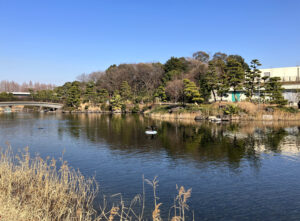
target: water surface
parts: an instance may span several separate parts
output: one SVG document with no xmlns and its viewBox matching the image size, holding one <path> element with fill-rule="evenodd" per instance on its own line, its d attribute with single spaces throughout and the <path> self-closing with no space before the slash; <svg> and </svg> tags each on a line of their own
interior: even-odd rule
<svg viewBox="0 0 300 221">
<path fill-rule="evenodd" d="M 100 185 L 101 193 L 109 196 L 116 193 L 122 193 L 125 200 L 131 199 L 137 194 L 142 192 L 142 175 L 149 179 L 158 176 L 159 181 L 158 194 L 162 203 L 163 218 L 166 218 L 176 193 L 176 185 L 192 189 L 192 196 L 189 202 L 190 211 L 194 211 L 196 220 L 300 220 L 300 160 L 299 156 L 300 140 L 300 127 L 296 124 L 251 122 L 235 124 L 217 124 L 201 122 L 166 122 L 147 118 L 137 115 L 125 115 L 78 114 L 10 113 L 0 115 L 0 143 L 3 148 L 6 142 L 10 143 L 15 150 L 29 146 L 32 153 L 38 153 L 43 157 L 49 156 L 59 158 L 65 152 L 63 156 L 73 168 L 78 168 L 86 176 L 95 176 Z M 157 125 L 158 135 L 154 136 L 145 135 L 145 128 L 150 125 Z M 147 206 L 152 207 L 152 194 L 150 186 L 146 186 Z M 150 210 L 146 213 L 150 218 Z"/>
</svg>

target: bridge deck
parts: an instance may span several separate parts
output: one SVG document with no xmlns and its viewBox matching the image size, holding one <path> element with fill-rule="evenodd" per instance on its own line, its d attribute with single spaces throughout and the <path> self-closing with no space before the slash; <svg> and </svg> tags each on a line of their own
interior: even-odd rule
<svg viewBox="0 0 300 221">
<path fill-rule="evenodd" d="M 32 106 L 47 107 L 51 108 L 60 109 L 63 107 L 63 104 L 58 103 L 42 102 L 25 101 L 12 101 L 8 102 L 0 102 L 0 107 L 15 106 L 19 106 L 17 105 L 24 106 Z"/>
</svg>

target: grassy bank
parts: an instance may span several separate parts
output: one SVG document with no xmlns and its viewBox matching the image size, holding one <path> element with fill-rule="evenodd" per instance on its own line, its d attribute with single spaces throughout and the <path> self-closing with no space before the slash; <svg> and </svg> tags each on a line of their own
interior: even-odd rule
<svg viewBox="0 0 300 221">
<path fill-rule="evenodd" d="M 56 159 L 48 159 L 45 160 L 38 156 L 31 157 L 28 150 L 14 154 L 10 147 L 0 152 L 0 220 L 29 221 L 70 220 L 75 221 L 108 220 L 153 220 L 157 221 L 161 220 L 160 211 L 161 204 L 158 199 L 156 192 L 158 185 L 158 181 L 155 177 L 152 181 L 145 179 L 143 183 L 147 183 L 153 187 L 153 207 L 151 217 L 145 217 L 145 191 L 141 194 L 136 196 L 131 202 L 124 202 L 120 196 L 120 201 L 114 203 L 110 206 L 104 201 L 102 205 L 95 206 L 94 200 L 98 193 L 98 185 L 93 178 L 89 179 L 85 178 L 80 172 L 73 169 L 62 159 L 60 161 L 61 166 L 57 167 Z M 180 187 L 174 201 L 174 205 L 171 207 L 168 220 L 178 221 L 186 219 L 188 207 L 187 201 L 191 195 L 191 190 L 185 190 L 184 187 Z M 194 217 L 190 214 L 190 218 Z"/>
<path fill-rule="evenodd" d="M 262 121 L 278 121 L 282 120 L 287 121 L 300 121 L 300 113 L 298 109 L 294 107 L 289 107 L 285 106 L 281 107 L 273 105 L 261 104 L 256 104 L 248 102 L 239 102 L 235 103 L 227 102 L 218 102 L 218 103 L 199 105 L 192 104 L 184 105 L 179 104 L 177 105 L 155 105 L 150 109 L 145 112 L 145 114 L 151 117 L 158 119 L 188 119 L 193 120 L 197 117 L 201 116 L 203 120 L 211 116 L 217 116 L 226 117 L 230 119 L 245 121 L 253 120 Z"/>
</svg>

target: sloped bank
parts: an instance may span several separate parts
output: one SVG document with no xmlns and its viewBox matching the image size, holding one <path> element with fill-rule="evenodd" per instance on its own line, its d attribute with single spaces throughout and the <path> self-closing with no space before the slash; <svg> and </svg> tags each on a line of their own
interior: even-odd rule
<svg viewBox="0 0 300 221">
<path fill-rule="evenodd" d="M 144 114 L 152 118 L 159 119 L 175 119 L 179 120 L 183 119 L 196 120 L 224 121 L 300 121 L 300 113 L 298 109 L 294 107 L 287 107 L 289 106 L 279 107 L 274 105 L 260 104 L 255 104 L 248 102 L 230 103 L 225 102 L 221 103 L 217 103 L 206 105 L 191 105 L 183 107 L 177 106 L 158 106 L 144 112 Z"/>
</svg>

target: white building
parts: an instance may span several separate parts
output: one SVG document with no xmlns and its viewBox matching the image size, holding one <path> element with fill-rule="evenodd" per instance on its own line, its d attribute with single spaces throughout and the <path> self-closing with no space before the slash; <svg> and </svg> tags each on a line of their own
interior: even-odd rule
<svg viewBox="0 0 300 221">
<path fill-rule="evenodd" d="M 300 96 L 300 69 L 299 65 L 294 67 L 287 67 L 277 68 L 261 69 L 261 76 L 277 77 L 281 77 L 282 86 L 284 89 L 283 95 L 285 99 L 289 101 L 290 104 L 296 105 L 300 99 L 299 94 Z"/>
<path fill-rule="evenodd" d="M 300 99 L 300 69 L 299 65 L 294 67 L 270 68 L 266 69 L 260 69 L 261 73 L 261 77 L 267 76 L 270 77 L 279 77 L 281 78 L 282 86 L 284 89 L 283 95 L 286 100 L 288 100 L 290 104 L 297 105 L 297 104 Z M 224 96 L 222 100 L 227 101 L 235 101 L 235 99 L 234 95 L 231 90 L 226 98 Z M 246 98 L 243 91 L 239 91 L 238 93 L 237 91 L 237 97 L 239 101 L 245 100 Z M 219 97 L 218 100 L 220 99 Z"/>
</svg>

